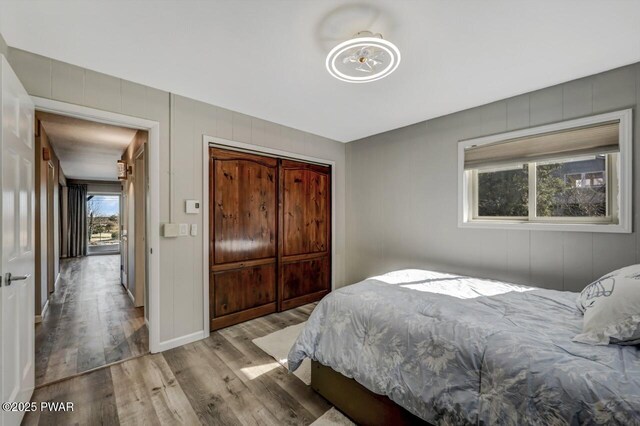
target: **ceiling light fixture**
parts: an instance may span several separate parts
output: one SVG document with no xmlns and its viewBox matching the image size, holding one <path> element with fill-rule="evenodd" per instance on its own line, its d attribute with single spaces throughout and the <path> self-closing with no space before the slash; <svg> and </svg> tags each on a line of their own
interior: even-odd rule
<svg viewBox="0 0 640 426">
<path fill-rule="evenodd" d="M 384 78 L 396 70 L 400 62 L 401 57 L 399 49 L 392 43 L 382 38 L 381 34 L 374 34 L 368 31 L 363 31 L 358 33 L 351 39 L 337 45 L 329 53 L 326 60 L 326 68 L 332 76 L 342 81 L 353 83 L 363 83 L 375 81 Z"/>
</svg>

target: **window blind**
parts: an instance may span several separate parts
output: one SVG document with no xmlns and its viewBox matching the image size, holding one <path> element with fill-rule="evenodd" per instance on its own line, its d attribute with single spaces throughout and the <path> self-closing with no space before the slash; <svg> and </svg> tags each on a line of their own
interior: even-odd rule
<svg viewBox="0 0 640 426">
<path fill-rule="evenodd" d="M 590 126 L 508 140 L 477 146 L 472 146 L 465 149 L 464 162 L 464 169 L 473 169 L 484 168 L 509 164 L 516 164 L 557 158 L 607 153 L 619 152 L 619 131 L 620 121 L 616 121 Z"/>
</svg>

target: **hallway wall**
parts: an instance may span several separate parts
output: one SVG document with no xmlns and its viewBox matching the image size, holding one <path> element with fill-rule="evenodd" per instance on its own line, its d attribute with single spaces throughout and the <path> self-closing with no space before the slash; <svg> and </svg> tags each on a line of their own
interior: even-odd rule
<svg viewBox="0 0 640 426">
<path fill-rule="evenodd" d="M 36 285 L 35 310 L 35 315 L 40 315 L 48 299 L 49 294 L 48 287 L 48 262 L 53 262 L 54 282 L 59 275 L 60 245 L 60 204 L 59 183 L 64 180 L 64 175 L 58 158 L 43 127 L 39 124 L 39 133 L 36 137 L 35 152 L 35 162 L 36 166 L 35 175 L 35 195 L 37 208 L 34 215 L 35 227 L 35 247 L 39 248 L 35 254 L 35 265 L 34 276 Z M 53 215 L 53 250 L 51 254 L 47 244 L 48 240 L 49 224 L 47 220 L 47 207 L 48 199 L 52 201 Z M 53 166 L 52 194 L 48 190 L 48 180 L 49 164 Z M 49 150 L 51 158 L 48 162 L 43 159 L 43 154 L 45 149 Z"/>
<path fill-rule="evenodd" d="M 122 181 L 123 209 L 122 225 L 127 234 L 127 241 L 124 248 L 123 259 L 123 263 L 126 273 L 126 286 L 133 300 L 136 307 L 144 306 L 144 292 L 142 291 L 144 287 L 144 259 L 139 258 L 142 253 L 136 252 L 139 235 L 144 231 L 137 226 L 137 215 L 144 206 L 140 206 L 136 192 L 137 184 L 136 178 L 137 172 L 135 165 L 135 155 L 141 147 L 147 143 L 148 137 L 148 132 L 139 130 L 133 140 L 122 155 L 122 160 L 126 161 L 128 167 L 132 167 L 133 175 L 130 175 L 127 180 Z"/>
</svg>

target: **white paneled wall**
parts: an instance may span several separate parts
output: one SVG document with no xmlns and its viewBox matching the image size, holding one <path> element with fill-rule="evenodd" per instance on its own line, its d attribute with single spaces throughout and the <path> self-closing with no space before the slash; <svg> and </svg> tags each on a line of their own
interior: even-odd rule
<svg viewBox="0 0 640 426">
<path fill-rule="evenodd" d="M 183 97 L 175 96 L 171 113 L 169 93 L 9 47 L 9 61 L 29 93 L 33 95 L 157 121 L 161 123 L 160 142 L 161 146 L 160 159 L 160 223 L 168 222 L 171 214 L 173 222 L 198 224 L 198 229 L 203 230 L 204 217 L 184 214 L 184 199 L 202 199 L 203 182 L 202 157 L 202 138 L 203 134 L 326 159 L 335 161 L 334 179 L 336 179 L 336 257 L 334 261 L 337 288 L 345 284 L 345 145 L 337 142 Z M 203 305 L 202 296 L 205 279 L 203 275 L 203 235 L 196 237 L 184 237 L 172 239 L 161 239 L 160 326 L 160 338 L 162 342 L 194 333 L 203 329 Z M 174 137 L 170 157 L 170 132 Z M 170 186 L 170 174 L 174 182 Z"/>
<path fill-rule="evenodd" d="M 640 261 L 640 233 L 622 234 L 464 229 L 457 229 L 457 141 L 464 139 L 625 108 L 634 108 L 634 141 L 640 136 L 640 121 L 637 110 L 640 90 L 640 63 L 533 92 L 360 140 L 347 145 L 348 178 L 347 183 L 347 282 L 354 282 L 368 276 L 401 267 L 423 267 L 505 280 L 562 290 L 579 291 L 592 280 L 613 269 Z M 634 231 L 640 223 L 640 173 L 634 175 Z M 634 142 L 634 164 L 640 162 L 640 146 Z"/>
</svg>

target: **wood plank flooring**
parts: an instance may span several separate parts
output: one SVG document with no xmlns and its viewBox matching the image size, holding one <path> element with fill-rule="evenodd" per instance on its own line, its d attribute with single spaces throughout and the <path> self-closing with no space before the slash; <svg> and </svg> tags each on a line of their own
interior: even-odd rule
<svg viewBox="0 0 640 426">
<path fill-rule="evenodd" d="M 120 283 L 120 255 L 103 255 L 61 260 L 61 276 L 56 290 L 50 296 L 49 305 L 42 322 L 36 325 L 35 334 L 36 361 L 35 370 L 35 382 L 38 386 L 117 361 L 148 353 L 148 333 L 144 318 L 143 308 L 135 308 L 126 291 Z"/>
<path fill-rule="evenodd" d="M 33 401 L 74 401 L 74 412 L 60 413 L 33 412 L 27 414 L 23 423 L 27 425 L 44 424 L 121 424 L 125 425 L 158 424 L 273 425 L 309 425 L 331 407 L 329 403 L 253 344 L 251 340 L 306 320 L 316 304 L 310 304 L 292 310 L 256 319 L 212 333 L 209 338 L 157 354 L 150 354 L 35 390 Z"/>
</svg>

